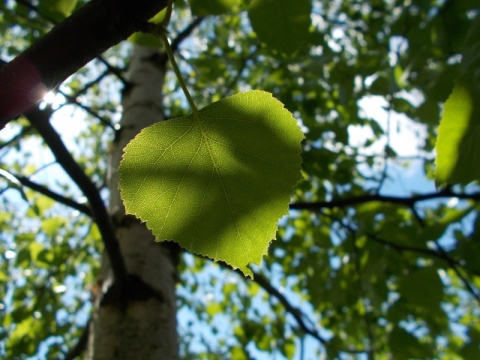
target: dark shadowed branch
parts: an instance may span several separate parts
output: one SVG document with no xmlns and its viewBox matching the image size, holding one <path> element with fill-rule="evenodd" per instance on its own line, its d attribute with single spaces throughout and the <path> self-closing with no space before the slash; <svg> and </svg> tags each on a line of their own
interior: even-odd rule
<svg viewBox="0 0 480 360">
<path fill-rule="evenodd" d="M 444 198 L 456 198 L 464 200 L 473 200 L 477 201 L 480 200 L 480 192 L 475 192 L 470 194 L 453 192 L 449 189 L 445 189 L 437 192 L 420 195 L 409 197 L 385 196 L 381 195 L 366 195 L 342 199 L 335 199 L 331 201 L 309 202 L 298 202 L 290 204 L 290 210 L 313 210 L 317 211 L 323 209 L 339 208 L 376 201 L 381 202 L 404 205 L 408 207 L 413 207 L 418 202 L 435 199 Z"/>
<path fill-rule="evenodd" d="M 90 61 L 111 47 L 126 39 L 134 32 L 144 30 L 148 20 L 168 5 L 166 0 L 92 0 L 72 15 L 57 25 L 53 29 L 14 60 L 0 68 L 0 125 L 0 130 L 13 118 L 26 111 L 34 104 L 43 98 L 45 92 L 55 88 L 67 78 Z"/>
<path fill-rule="evenodd" d="M 315 329 L 315 324 L 310 319 L 305 316 L 301 310 L 291 304 L 284 294 L 274 287 L 267 278 L 258 272 L 254 272 L 254 277 L 253 281 L 257 283 L 261 287 L 269 294 L 277 299 L 284 307 L 287 312 L 293 316 L 302 331 L 318 340 L 321 344 L 325 345 L 329 342 Z M 374 351 L 371 349 L 340 349 L 341 352 L 353 354 L 369 354 Z M 238 269 L 235 271 L 243 276 L 243 274 Z"/>
<path fill-rule="evenodd" d="M 14 136 L 10 139 L 4 142 L 0 142 L 0 151 L 4 149 L 8 149 L 12 147 L 13 146 L 32 131 L 32 127 L 30 126 L 26 126 L 28 127 L 22 127 L 22 128 L 19 133 Z"/>
<path fill-rule="evenodd" d="M 285 310 L 292 315 L 295 319 L 298 325 L 305 333 L 310 335 L 319 341 L 324 345 L 327 343 L 327 340 L 322 337 L 314 328 L 313 324 L 309 320 L 310 325 L 307 325 L 307 321 L 305 320 L 305 316 L 299 308 L 294 307 L 282 293 L 272 285 L 268 279 L 262 275 L 258 273 L 254 273 L 254 281 L 258 284 L 267 292 L 271 295 L 278 299 L 280 303 L 284 306 Z"/>
<path fill-rule="evenodd" d="M 71 199 L 57 193 L 51 190 L 44 186 L 32 181 L 26 177 L 22 176 L 16 176 L 16 178 L 22 185 L 27 187 L 52 199 L 57 202 L 79 211 L 84 214 L 88 216 L 92 216 L 92 212 L 90 208 Z"/>
<path fill-rule="evenodd" d="M 76 100 L 76 97 L 72 96 L 69 95 L 59 90 L 58 93 L 65 97 L 70 104 L 73 104 L 84 110 L 87 113 L 98 120 L 101 123 L 113 130 L 116 131 L 116 130 L 113 124 L 108 120 L 99 115 L 99 113 L 95 112 L 91 107 L 87 106 Z"/>
<path fill-rule="evenodd" d="M 53 25 L 57 25 L 59 23 L 55 19 L 40 11 L 37 6 L 33 5 L 33 4 L 26 0 L 16 0 L 17 3 L 24 6 L 29 9 L 37 13 L 41 17 L 48 21 Z M 126 86 L 127 83 L 122 74 L 122 71 L 113 66 L 100 55 L 97 57 L 98 61 L 102 63 L 107 69 L 107 73 L 112 73 L 117 76 L 120 81 Z"/>
<path fill-rule="evenodd" d="M 197 17 L 183 30 L 172 40 L 171 47 L 173 52 L 176 52 L 182 41 L 183 41 L 201 24 L 204 19 L 204 17 Z"/>
<path fill-rule="evenodd" d="M 460 268 L 464 268 L 460 262 L 452 257 L 439 245 L 438 241 L 434 241 L 438 251 L 426 248 L 421 248 L 408 245 L 399 244 L 388 241 L 375 234 L 365 234 L 370 240 L 401 252 L 414 252 L 444 261 L 457 275 L 467 290 L 475 300 L 480 302 L 480 298 L 479 296 L 465 276 L 461 273 Z M 339 223 L 344 229 L 353 234 L 357 232 L 356 228 L 352 225 L 347 224 L 344 220 L 324 213 L 321 214 Z M 480 272 L 473 269 L 469 269 L 470 273 L 477 276 L 480 276 Z"/>
<path fill-rule="evenodd" d="M 436 242 L 435 240 L 435 245 L 437 248 L 440 254 L 442 254 L 445 258 L 449 265 L 460 279 L 464 286 L 474 299 L 480 304 L 480 296 L 470 283 L 470 282 L 467 278 L 462 272 L 458 265 L 453 261 L 450 258 L 447 253 L 437 240 Z"/>
</svg>

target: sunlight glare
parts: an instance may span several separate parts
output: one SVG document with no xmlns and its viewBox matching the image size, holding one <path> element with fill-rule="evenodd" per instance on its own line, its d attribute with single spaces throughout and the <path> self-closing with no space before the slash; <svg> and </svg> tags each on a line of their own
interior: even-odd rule
<svg viewBox="0 0 480 360">
<path fill-rule="evenodd" d="M 56 96 L 56 94 L 52 91 L 48 91 L 50 92 L 47 92 L 43 99 L 43 101 L 50 105 L 54 103 Z"/>
<path fill-rule="evenodd" d="M 60 94 L 54 91 L 48 91 L 43 98 L 42 101 L 41 107 L 48 106 L 49 106 L 54 109 L 58 109 L 65 101 L 64 97 Z"/>
</svg>

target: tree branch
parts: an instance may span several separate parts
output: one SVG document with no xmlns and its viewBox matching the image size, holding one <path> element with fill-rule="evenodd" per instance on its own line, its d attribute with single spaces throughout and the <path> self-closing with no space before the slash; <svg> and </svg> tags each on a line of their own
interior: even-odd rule
<svg viewBox="0 0 480 360">
<path fill-rule="evenodd" d="M 316 330 L 308 326 L 304 320 L 305 316 L 301 311 L 301 310 L 293 306 L 283 294 L 270 284 L 269 280 L 262 275 L 255 272 L 254 275 L 253 281 L 260 285 L 261 287 L 271 295 L 277 298 L 284 307 L 286 311 L 292 315 L 295 319 L 300 328 L 306 333 L 310 335 L 316 339 L 324 345 L 327 343 L 327 340 L 322 337 Z"/>
<path fill-rule="evenodd" d="M 84 172 L 83 170 L 73 158 L 65 146 L 60 137 L 48 120 L 52 112 L 48 110 L 40 110 L 36 107 L 25 114 L 28 119 L 44 140 L 51 150 L 58 162 L 77 185 L 88 200 L 91 208 L 91 212 L 102 236 L 102 239 L 114 273 L 119 294 L 125 294 L 128 287 L 128 281 L 127 270 L 120 250 L 113 223 L 111 218 L 101 197 L 97 188 Z"/>
<path fill-rule="evenodd" d="M 172 52 L 176 52 L 182 41 L 186 39 L 202 22 L 205 18 L 203 17 L 197 17 L 184 29 L 177 35 L 175 39 L 171 42 L 171 46 Z"/>
<path fill-rule="evenodd" d="M 76 100 L 76 97 L 72 96 L 71 96 L 60 90 L 57 92 L 66 98 L 68 102 L 64 103 L 62 106 L 69 104 L 73 104 L 84 110 L 87 113 L 98 120 L 103 124 L 111 129 L 115 131 L 117 131 L 112 123 L 98 114 L 90 107 L 83 104 L 79 101 Z"/>
<path fill-rule="evenodd" d="M 22 185 L 27 187 L 44 195 L 56 201 L 57 202 L 65 205 L 79 211 L 84 214 L 91 217 L 92 213 L 91 209 L 87 206 L 81 204 L 69 198 L 63 196 L 55 192 L 54 192 L 42 185 L 38 184 L 23 176 L 15 176 Z"/>
<path fill-rule="evenodd" d="M 400 252 L 408 251 L 409 252 L 414 252 L 425 255 L 430 257 L 439 259 L 444 261 L 450 266 L 454 265 L 463 268 L 465 268 L 460 262 L 453 258 L 449 256 L 448 252 L 439 252 L 426 248 L 421 248 L 413 246 L 407 245 L 402 245 L 395 243 L 391 242 L 381 238 L 375 234 L 367 233 L 366 236 L 371 240 L 375 242 L 384 246 L 392 248 Z M 358 231 L 355 227 L 350 225 L 346 223 L 342 220 L 336 217 L 322 213 L 320 214 L 331 219 L 337 222 L 344 228 L 349 232 L 354 233 Z M 473 275 L 480 276 L 480 272 L 475 270 L 469 270 Z"/>
<path fill-rule="evenodd" d="M 292 315 L 301 329 L 307 334 L 310 335 L 319 341 L 322 345 L 326 345 L 328 341 L 321 336 L 318 331 L 315 330 L 313 322 L 304 315 L 301 310 L 293 306 L 283 294 L 279 290 L 272 286 L 268 279 L 264 276 L 254 271 L 254 276 L 253 281 L 255 282 L 271 295 L 277 298 L 284 307 L 286 311 Z M 373 349 L 338 349 L 342 352 L 353 354 L 362 354 L 366 353 L 369 354 L 373 352 Z M 237 268 L 235 271 L 243 276 L 243 275 Z M 306 325 L 306 321 L 310 322 L 310 326 Z"/>
<path fill-rule="evenodd" d="M 438 241 L 434 241 L 435 245 L 439 251 L 445 258 L 449 265 L 454 271 L 467 290 L 478 303 L 480 304 L 480 297 L 477 293 L 473 287 L 463 274 L 461 272 L 457 265 L 448 255 L 448 254 L 440 244 Z"/>
<path fill-rule="evenodd" d="M 50 16 L 46 15 L 46 14 L 39 11 L 38 7 L 33 5 L 27 1 L 25 0 L 16 0 L 16 2 L 35 12 L 49 22 L 54 25 L 56 25 L 59 23 L 55 19 Z M 123 77 L 120 70 L 114 67 L 106 61 L 103 57 L 99 55 L 97 58 L 99 61 L 107 67 L 107 72 L 110 72 L 116 75 L 123 84 L 124 85 L 126 85 L 126 81 Z"/>
<path fill-rule="evenodd" d="M 76 344 L 73 348 L 69 350 L 65 356 L 64 360 L 73 360 L 82 354 L 85 350 L 87 346 L 90 328 L 91 319 L 89 319 L 81 335 Z"/>
<path fill-rule="evenodd" d="M 0 145 L 0 151 L 1 151 L 5 148 L 9 148 L 16 143 L 25 136 L 32 131 L 32 127 L 28 126 L 29 127 L 22 127 L 21 131 L 10 139 L 4 142 L 1 142 Z"/>
<path fill-rule="evenodd" d="M 441 191 L 427 194 L 409 197 L 386 196 L 380 195 L 365 195 L 356 197 L 341 199 L 336 199 L 331 201 L 311 202 L 299 202 L 290 204 L 290 210 L 318 210 L 324 208 L 339 208 L 363 203 L 375 201 L 391 203 L 404 205 L 410 208 L 418 202 L 434 199 L 443 198 L 450 198 L 455 197 L 460 199 L 480 201 L 480 192 L 470 193 L 472 194 L 456 193 L 448 189 L 446 189 Z"/>
<path fill-rule="evenodd" d="M 72 74 L 103 52 L 128 37 L 134 32 L 144 30 L 148 20 L 168 5 L 166 0 L 92 0 L 79 10 L 56 26 L 40 40 L 12 61 L 0 68 L 0 130 L 4 127 L 11 119 L 26 111 L 34 104 L 43 98 L 45 92 L 56 87 Z"/>
</svg>

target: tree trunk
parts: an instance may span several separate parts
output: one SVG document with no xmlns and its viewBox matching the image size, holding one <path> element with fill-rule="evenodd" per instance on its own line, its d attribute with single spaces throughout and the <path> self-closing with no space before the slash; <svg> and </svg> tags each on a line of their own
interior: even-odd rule
<svg viewBox="0 0 480 360">
<path fill-rule="evenodd" d="M 169 245 L 156 243 L 150 231 L 136 219 L 125 214 L 118 190 L 118 175 L 117 170 L 124 146 L 143 128 L 163 119 L 162 108 L 162 88 L 165 72 L 165 63 L 161 52 L 154 49 L 134 46 L 128 77 L 129 84 L 123 94 L 123 115 L 119 135 L 112 146 L 109 178 L 110 194 L 110 210 L 117 227 L 117 234 L 128 272 L 132 281 L 127 298 L 121 299 L 108 295 L 113 281 L 108 260 L 104 260 L 102 272 L 101 293 L 98 297 L 91 327 L 87 359 L 178 359 L 177 345 L 175 293 L 177 254 Z"/>
</svg>

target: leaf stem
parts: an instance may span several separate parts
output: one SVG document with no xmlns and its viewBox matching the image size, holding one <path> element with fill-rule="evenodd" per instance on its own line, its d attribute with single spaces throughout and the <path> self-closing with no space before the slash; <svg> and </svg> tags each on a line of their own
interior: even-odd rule
<svg viewBox="0 0 480 360">
<path fill-rule="evenodd" d="M 161 24 L 161 26 L 165 27 L 165 29 L 168 25 L 170 21 L 171 16 L 173 7 L 173 0 L 169 0 L 168 3 L 165 16 Z"/>
<path fill-rule="evenodd" d="M 171 63 L 174 72 L 186 97 L 189 104 L 194 115 L 197 116 L 198 114 L 198 110 L 191 96 L 183 79 L 179 68 L 174 56 L 173 52 L 166 34 L 162 33 L 160 35 L 165 45 L 165 49 Z"/>
</svg>

